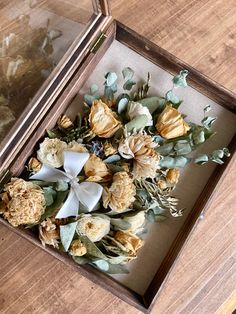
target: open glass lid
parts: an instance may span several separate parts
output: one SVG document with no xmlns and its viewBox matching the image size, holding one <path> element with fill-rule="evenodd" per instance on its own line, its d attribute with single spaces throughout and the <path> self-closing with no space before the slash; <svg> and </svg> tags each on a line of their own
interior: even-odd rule
<svg viewBox="0 0 236 314">
<path fill-rule="evenodd" d="M 44 105 L 55 88 L 51 85 L 56 81 L 60 81 L 58 77 L 64 66 L 86 36 L 86 35 L 103 15 L 101 11 L 104 11 L 103 1 L 81 0 L 83 1 L 71 0 L 59 0 L 55 1 L 51 0 L 10 0 L 1 2 L 0 11 L 0 127 L 0 163 L 2 164 L 14 147 L 22 138 L 22 134 L 29 120 L 33 121 L 34 117 L 33 113 L 37 107 Z M 71 69 L 68 66 L 68 73 Z M 64 72 L 64 78 L 67 74 Z"/>
</svg>

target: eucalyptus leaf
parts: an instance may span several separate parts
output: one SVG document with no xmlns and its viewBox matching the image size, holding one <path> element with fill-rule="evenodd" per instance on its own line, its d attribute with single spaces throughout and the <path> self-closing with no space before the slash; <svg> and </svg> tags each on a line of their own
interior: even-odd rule
<svg viewBox="0 0 236 314">
<path fill-rule="evenodd" d="M 180 102 L 180 100 L 177 95 L 174 94 L 172 90 L 171 90 L 167 92 L 165 96 L 166 100 L 174 104 L 179 104 Z"/>
<path fill-rule="evenodd" d="M 84 96 L 84 100 L 87 104 L 91 106 L 93 102 L 94 101 L 100 98 L 98 97 L 100 96 L 86 94 Z"/>
<path fill-rule="evenodd" d="M 77 230 L 79 237 L 82 242 L 86 247 L 87 251 L 87 254 L 92 257 L 95 257 L 101 259 L 107 260 L 107 259 L 106 255 L 102 253 L 102 252 L 97 246 L 97 245 L 90 240 L 89 239 L 87 236 L 84 236 L 80 235 L 79 230 Z"/>
<path fill-rule="evenodd" d="M 117 80 L 117 76 L 115 72 L 108 72 L 105 76 L 106 80 L 105 82 L 106 86 L 107 86 L 111 87 Z"/>
<path fill-rule="evenodd" d="M 67 191 L 69 188 L 68 183 L 66 181 L 62 180 L 58 180 L 55 185 L 56 192 L 57 191 Z"/>
<path fill-rule="evenodd" d="M 194 163 L 202 165 L 203 164 L 207 163 L 209 160 L 208 156 L 205 154 L 201 154 L 195 158 Z"/>
<path fill-rule="evenodd" d="M 172 142 L 168 143 L 167 143 L 161 146 L 155 148 L 156 151 L 161 155 L 165 156 L 169 155 L 172 151 L 174 147 L 174 143 Z"/>
<path fill-rule="evenodd" d="M 188 71 L 186 70 L 182 70 L 178 75 L 174 76 L 173 80 L 172 80 L 174 84 L 175 87 L 187 87 L 188 85 L 186 80 L 187 74 L 188 76 Z"/>
<path fill-rule="evenodd" d="M 123 88 L 125 90 L 131 90 L 132 88 L 136 83 L 136 82 L 132 80 L 128 80 L 124 83 Z"/>
<path fill-rule="evenodd" d="M 120 99 L 120 100 L 117 106 L 118 109 L 117 110 L 119 114 L 120 114 L 126 111 L 127 109 L 128 104 L 129 100 L 127 98 L 124 98 Z"/>
<path fill-rule="evenodd" d="M 106 261 L 101 259 L 99 260 L 93 261 L 92 264 L 93 264 L 101 270 L 106 272 L 107 271 L 109 270 L 109 263 Z"/>
<path fill-rule="evenodd" d="M 210 128 L 212 125 L 216 120 L 216 118 L 214 117 L 205 116 L 207 117 L 203 118 L 202 122 L 201 120 L 203 126 L 207 128 Z"/>
<path fill-rule="evenodd" d="M 56 191 L 51 187 L 43 187 L 44 196 L 46 204 L 46 206 L 48 206 L 52 205 L 56 196 Z"/>
<path fill-rule="evenodd" d="M 127 67 L 123 69 L 122 72 L 124 80 L 127 81 L 132 79 L 134 75 L 134 71 L 129 67 Z"/>
<path fill-rule="evenodd" d="M 186 141 L 177 141 L 177 142 L 174 147 L 174 151 L 175 150 L 177 155 L 182 156 L 180 155 L 185 155 L 189 154 L 192 150 L 192 149 L 188 142 Z"/>
<path fill-rule="evenodd" d="M 153 97 L 150 97 L 139 100 L 138 102 L 144 106 L 148 108 L 151 114 L 156 111 L 159 112 L 161 112 L 163 110 L 165 102 L 165 99 L 157 96 Z"/>
<path fill-rule="evenodd" d="M 160 167 L 163 168 L 167 168 L 171 169 L 176 168 L 181 168 L 185 167 L 186 164 L 190 162 L 191 159 L 188 158 L 183 156 L 173 157 L 172 157 L 167 156 L 160 160 Z"/>
<path fill-rule="evenodd" d="M 134 130 L 134 129 L 139 130 L 145 127 L 148 121 L 148 119 L 147 115 L 142 114 L 144 115 L 139 115 L 137 116 L 125 125 L 126 128 L 128 132 L 130 132 Z"/>
<path fill-rule="evenodd" d="M 92 95 L 97 94 L 99 90 L 98 86 L 96 84 L 92 84 L 90 88 L 90 91 Z"/>
<path fill-rule="evenodd" d="M 78 264 L 80 265 L 84 265 L 90 263 L 91 261 L 91 259 L 85 256 L 72 256 L 73 260 Z"/>
<path fill-rule="evenodd" d="M 120 155 L 116 154 L 116 155 L 109 156 L 109 157 L 102 161 L 104 162 L 110 164 L 108 163 L 113 163 L 118 161 L 122 159 L 121 158 Z"/>
<path fill-rule="evenodd" d="M 68 194 L 68 191 L 59 191 L 61 192 L 57 192 L 56 197 L 54 201 L 51 205 L 46 207 L 46 209 L 44 213 L 41 217 L 40 221 L 42 221 L 47 218 L 51 216 L 52 216 L 55 211 L 55 210 L 59 209 L 66 198 Z"/>
<path fill-rule="evenodd" d="M 66 252 L 69 248 L 74 236 L 76 230 L 77 222 L 75 222 L 68 224 L 64 225 L 60 225 L 60 236 L 61 242 Z"/>
<path fill-rule="evenodd" d="M 208 112 L 212 109 L 210 105 L 209 105 L 204 108 L 204 112 Z"/>
<path fill-rule="evenodd" d="M 205 134 L 204 130 L 197 128 L 199 129 L 195 129 L 192 134 L 192 138 L 194 142 L 195 146 L 196 145 L 202 144 L 205 140 Z"/>
<path fill-rule="evenodd" d="M 58 132 L 55 131 L 55 132 L 51 130 L 47 130 L 48 137 L 51 139 L 59 137 L 58 136 Z"/>
<path fill-rule="evenodd" d="M 124 219 L 118 218 L 111 218 L 110 223 L 111 221 L 111 224 L 115 227 L 116 231 L 117 229 L 126 230 L 130 228 L 131 228 L 131 224 L 129 222 L 122 220 Z"/>
</svg>

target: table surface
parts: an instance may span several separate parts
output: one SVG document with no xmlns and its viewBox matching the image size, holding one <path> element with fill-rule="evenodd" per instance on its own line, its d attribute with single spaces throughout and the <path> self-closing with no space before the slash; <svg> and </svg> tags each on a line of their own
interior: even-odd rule
<svg viewBox="0 0 236 314">
<path fill-rule="evenodd" d="M 235 261 L 236 243 L 236 217 L 235 213 L 236 203 L 236 190 L 235 186 L 236 170 L 236 160 L 234 160 L 227 174 L 221 181 L 220 189 L 205 214 L 205 218 L 201 220 L 193 232 L 172 271 L 151 313 L 177 313 L 226 314 L 231 313 L 236 307 L 236 265 Z M 113 16 L 122 22 L 186 62 L 230 90 L 236 91 L 236 18 L 236 9 L 235 0 L 200 0 L 178 1 L 154 0 L 139 1 L 111 0 Z M 105 314 L 126 313 L 132 314 L 139 312 L 110 293 L 95 285 L 68 266 L 65 265 L 7 229 L 0 224 L 0 313 L 48 313 L 67 314 L 76 313 L 101 313 Z"/>
</svg>

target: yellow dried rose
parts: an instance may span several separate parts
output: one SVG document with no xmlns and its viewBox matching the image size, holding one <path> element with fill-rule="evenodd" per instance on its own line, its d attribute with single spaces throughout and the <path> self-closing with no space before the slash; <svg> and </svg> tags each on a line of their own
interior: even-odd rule
<svg viewBox="0 0 236 314">
<path fill-rule="evenodd" d="M 103 200 L 103 206 L 106 208 L 110 207 L 111 210 L 116 212 L 120 212 L 120 213 L 129 208 L 135 200 L 136 190 L 135 186 L 133 183 L 133 181 L 125 171 L 121 171 L 123 172 L 118 172 L 114 174 L 113 179 L 113 181 L 110 187 L 104 187 L 103 192 L 102 198 Z"/>
<path fill-rule="evenodd" d="M 23 179 L 14 178 L 5 186 L 4 191 L 5 191 L 1 197 L 5 205 L 5 209 L 3 213 L 4 218 L 7 219 L 10 224 L 16 227 L 20 225 L 27 224 L 33 224 L 39 221 L 41 216 L 45 210 L 46 204 L 44 196 L 43 191 L 39 186 L 31 182 L 24 181 Z"/>
<path fill-rule="evenodd" d="M 104 152 L 105 156 L 108 156 L 113 155 L 117 153 L 117 149 L 113 147 L 111 143 L 109 141 L 105 141 L 105 143 L 103 145 Z"/>
<path fill-rule="evenodd" d="M 73 240 L 70 246 L 70 247 L 69 251 L 72 256 L 82 256 L 86 254 L 87 253 L 87 249 L 83 243 L 78 239 L 74 240 Z"/>
<path fill-rule="evenodd" d="M 115 232 L 114 239 L 122 244 L 125 249 L 126 249 L 130 256 L 136 257 L 138 249 L 139 249 L 143 246 L 144 242 L 142 239 L 141 239 L 136 235 L 131 232 L 127 231 L 122 231 L 118 230 L 120 231 Z"/>
<path fill-rule="evenodd" d="M 92 154 L 86 163 L 84 167 L 84 171 L 86 176 L 88 177 L 87 181 L 94 182 L 106 181 L 110 179 L 110 173 L 106 164 L 98 157 L 94 154 Z"/>
<path fill-rule="evenodd" d="M 144 133 L 140 132 L 141 133 L 134 134 L 122 139 L 119 144 L 118 150 L 121 156 L 126 159 L 134 159 L 133 168 L 132 172 L 135 179 L 146 178 L 151 177 L 149 178 L 155 177 L 157 169 L 159 168 L 159 163 L 160 157 L 158 153 L 154 149 L 158 144 L 154 143 L 152 137 Z"/>
<path fill-rule="evenodd" d="M 69 117 L 65 116 L 67 115 L 62 115 L 57 121 L 58 126 L 63 129 L 67 129 L 73 126 L 73 124 Z"/>
<path fill-rule="evenodd" d="M 104 138 L 108 138 L 112 136 L 121 126 L 121 122 L 117 119 L 117 115 L 104 103 L 100 100 L 95 100 L 92 105 L 90 113 L 89 118 L 90 127 L 92 132 L 97 135 Z"/>
<path fill-rule="evenodd" d="M 172 139 L 181 136 L 185 135 L 189 130 L 190 129 L 189 125 L 185 122 L 180 113 L 174 108 L 170 105 L 166 105 L 165 109 L 162 112 L 158 118 L 156 125 L 156 128 L 158 132 L 159 132 L 161 136 L 167 139 Z"/>
<path fill-rule="evenodd" d="M 63 164 L 63 153 L 67 148 L 67 143 L 55 138 L 56 139 L 45 138 L 43 142 L 40 144 L 40 148 L 37 152 L 37 156 L 38 160 L 47 165 L 57 168 L 61 167 Z"/>
<path fill-rule="evenodd" d="M 56 248 L 58 248 L 58 241 L 60 238 L 59 228 L 57 226 L 53 221 L 52 219 L 48 218 L 42 222 L 39 226 L 39 237 L 41 241 L 43 246 L 45 246 L 45 244 L 50 245 L 51 245 Z"/>
<path fill-rule="evenodd" d="M 90 240 L 90 241 L 95 242 L 100 241 L 103 237 L 109 233 L 110 229 L 110 221 L 109 219 L 105 219 L 101 217 L 97 216 L 93 216 L 89 214 L 87 214 L 78 220 L 78 222 L 77 227 L 76 227 L 79 234 L 87 236 Z"/>
<path fill-rule="evenodd" d="M 69 143 L 66 149 L 68 151 L 78 152 L 81 153 L 88 152 L 88 151 L 84 144 L 80 143 L 76 142 L 78 141 L 73 140 L 73 141 Z"/>
<path fill-rule="evenodd" d="M 37 158 L 34 157 L 30 158 L 30 159 L 28 163 L 28 167 L 30 171 L 38 172 L 41 168 L 42 164 L 41 163 Z"/>
<path fill-rule="evenodd" d="M 167 182 L 172 185 L 176 185 L 177 184 L 179 179 L 180 173 L 179 169 L 173 168 L 175 169 L 169 169 L 167 173 L 166 178 Z"/>
</svg>

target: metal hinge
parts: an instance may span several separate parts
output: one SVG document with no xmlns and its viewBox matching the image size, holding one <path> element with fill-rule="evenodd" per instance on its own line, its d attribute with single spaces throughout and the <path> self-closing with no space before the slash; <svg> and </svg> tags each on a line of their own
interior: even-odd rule
<svg viewBox="0 0 236 314">
<path fill-rule="evenodd" d="M 0 191 L 1 193 L 3 189 L 5 185 L 5 184 L 9 182 L 12 176 L 12 174 L 10 170 L 3 170 L 0 174 Z"/>
<path fill-rule="evenodd" d="M 97 40 L 95 42 L 90 51 L 93 53 L 96 53 L 103 43 L 107 37 L 104 33 L 101 33 Z"/>
</svg>

